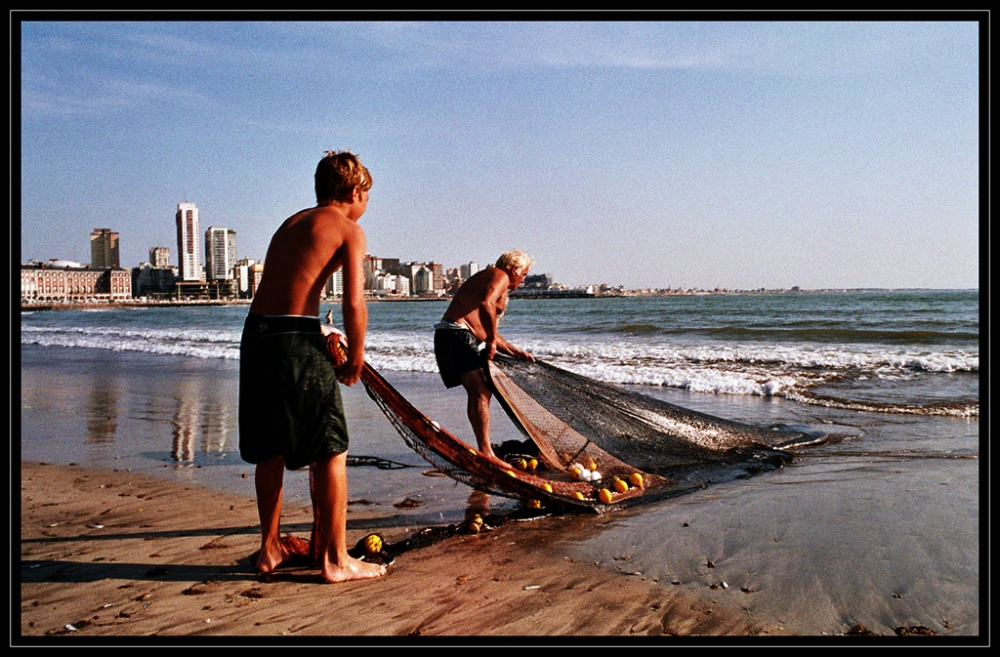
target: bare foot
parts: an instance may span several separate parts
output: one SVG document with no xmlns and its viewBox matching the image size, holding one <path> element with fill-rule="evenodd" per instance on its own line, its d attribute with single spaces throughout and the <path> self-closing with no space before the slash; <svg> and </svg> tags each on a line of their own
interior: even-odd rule
<svg viewBox="0 0 1000 657">
<path fill-rule="evenodd" d="M 261 574 L 267 574 L 272 572 L 278 568 L 289 558 L 289 554 L 279 542 L 276 549 L 261 550 L 256 563 L 257 572 Z"/>
<path fill-rule="evenodd" d="M 260 574 L 267 574 L 274 571 L 283 566 L 298 566 L 305 567 L 311 565 L 310 541 L 290 535 L 280 536 L 280 538 L 274 547 L 268 542 L 263 550 L 256 552 L 251 558 L 255 560 L 256 568 Z"/>
<path fill-rule="evenodd" d="M 384 575 L 386 571 L 386 565 L 365 562 L 349 556 L 342 565 L 338 566 L 331 563 L 325 564 L 321 570 L 322 577 L 329 583 L 336 583 L 348 581 L 377 578 Z"/>
<path fill-rule="evenodd" d="M 491 451 L 483 454 L 487 457 L 487 459 L 495 464 L 505 468 L 511 468 L 510 464 L 505 461 L 494 454 L 491 449 Z"/>
</svg>

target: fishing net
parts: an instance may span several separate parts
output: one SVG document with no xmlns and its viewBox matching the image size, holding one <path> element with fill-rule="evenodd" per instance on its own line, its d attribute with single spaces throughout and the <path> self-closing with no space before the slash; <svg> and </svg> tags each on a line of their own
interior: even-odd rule
<svg viewBox="0 0 1000 657">
<path fill-rule="evenodd" d="M 447 476 L 484 492 L 527 501 L 532 508 L 582 508 L 599 511 L 687 492 L 714 482 L 779 467 L 792 457 L 785 450 L 815 439 L 781 427 L 765 428 L 721 419 L 584 377 L 543 362 L 533 362 L 499 355 L 482 366 L 504 411 L 527 438 L 523 452 L 531 454 L 531 467 L 516 453 L 507 455 L 508 462 L 491 459 L 454 436 L 411 404 L 368 363 L 360 376 L 367 392 L 410 448 Z M 342 336 L 329 336 L 331 353 L 343 357 Z"/>
<path fill-rule="evenodd" d="M 697 412 L 629 390 L 576 374 L 541 361 L 528 361 L 497 355 L 487 368 L 498 399 L 510 418 L 521 431 L 538 445 L 540 453 L 550 467 L 564 467 L 585 455 L 603 453 L 631 468 L 675 478 L 685 472 L 736 465 L 752 471 L 757 466 L 781 464 L 791 458 L 785 449 L 815 441 L 815 437 L 783 427 L 764 427 L 736 422 Z"/>
<path fill-rule="evenodd" d="M 514 465 L 488 459 L 481 452 L 469 446 L 418 410 L 407 400 L 375 369 L 366 364 L 360 377 L 368 394 L 396 429 L 407 445 L 440 471 L 452 478 L 482 491 L 505 497 L 524 500 L 541 509 L 562 509 L 573 507 L 600 510 L 622 505 L 643 493 L 642 489 L 634 488 L 618 495 L 612 500 L 602 500 L 600 490 L 593 482 L 574 481 L 569 473 L 563 470 L 527 472 Z"/>
</svg>

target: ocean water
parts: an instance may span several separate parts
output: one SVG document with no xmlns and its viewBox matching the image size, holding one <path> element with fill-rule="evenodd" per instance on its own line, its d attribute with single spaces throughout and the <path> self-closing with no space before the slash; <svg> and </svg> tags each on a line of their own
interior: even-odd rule
<svg viewBox="0 0 1000 657">
<path fill-rule="evenodd" d="M 762 621 L 783 624 L 792 632 L 840 633 L 856 622 L 887 635 L 900 626 L 926 625 L 941 634 L 975 634 L 979 632 L 980 590 L 980 299 L 978 291 L 907 290 L 577 299 L 512 299 L 499 327 L 507 339 L 557 366 L 719 417 L 759 424 L 796 424 L 820 428 L 836 439 L 798 452 L 789 466 L 745 480 L 716 482 L 701 491 L 600 517 L 548 518 L 562 548 L 574 558 L 606 567 L 612 576 L 636 573 L 669 587 L 682 587 Z M 130 470 L 252 497 L 252 469 L 239 459 L 237 427 L 238 344 L 247 306 L 23 311 L 20 318 L 21 432 L 14 448 L 24 460 Z M 351 432 L 351 454 L 401 466 L 349 468 L 350 495 L 384 512 L 384 530 L 411 529 L 460 521 L 475 496 L 464 484 L 431 475 L 430 466 L 405 445 L 359 385 L 344 390 Z M 370 363 L 424 412 L 460 438 L 472 442 L 461 390 L 445 390 L 436 373 L 431 328 L 445 310 L 446 301 L 370 302 L 367 353 Z M 307 474 L 286 473 L 285 501 L 308 503 Z M 494 443 L 521 437 L 494 403 Z M 340 321 L 339 305 L 325 303 L 320 312 Z M 518 502 L 492 499 L 495 511 Z"/>
<path fill-rule="evenodd" d="M 760 294 L 572 299 L 513 299 L 499 327 L 507 339 L 558 366 L 602 381 L 720 396 L 782 398 L 806 405 L 922 415 L 978 416 L 979 409 L 979 291 L 869 291 L 859 292 Z M 20 344 L 179 356 L 205 360 L 237 360 L 245 306 L 22 312 Z M 431 328 L 445 310 L 445 301 L 370 302 L 367 356 L 378 371 L 436 373 Z M 324 303 L 321 314 L 334 310 L 334 323 L 339 322 L 339 306 Z"/>
</svg>

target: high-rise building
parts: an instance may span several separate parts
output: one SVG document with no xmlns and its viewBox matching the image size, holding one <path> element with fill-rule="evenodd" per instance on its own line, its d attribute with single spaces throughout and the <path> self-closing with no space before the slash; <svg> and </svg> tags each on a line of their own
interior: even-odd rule
<svg viewBox="0 0 1000 657">
<path fill-rule="evenodd" d="M 208 280 L 230 280 L 234 279 L 233 269 L 236 264 L 236 232 L 231 229 L 212 226 L 207 229 L 205 234 L 206 274 Z"/>
<path fill-rule="evenodd" d="M 372 255 L 369 252 L 364 255 L 363 267 L 365 276 L 367 277 L 371 274 L 382 270 L 383 266 L 382 259 Z"/>
<path fill-rule="evenodd" d="M 198 281 L 203 279 L 201 260 L 199 211 L 194 203 L 178 203 L 176 218 L 179 268 L 179 280 L 184 281 Z"/>
<path fill-rule="evenodd" d="M 342 268 L 335 271 L 328 279 L 325 288 L 327 298 L 341 298 L 343 294 L 343 270 Z"/>
<path fill-rule="evenodd" d="M 480 270 L 479 264 L 475 262 L 469 262 L 469 263 L 460 265 L 460 276 L 462 280 L 468 280 L 469 278 Z"/>
<path fill-rule="evenodd" d="M 95 270 L 112 269 L 120 268 L 119 233 L 106 228 L 94 229 L 90 236 L 91 256 L 91 268 Z"/>
<path fill-rule="evenodd" d="M 441 263 L 432 262 L 428 262 L 426 266 L 429 268 L 432 273 L 432 277 L 431 292 L 439 294 L 446 290 L 444 268 Z"/>
<path fill-rule="evenodd" d="M 364 257 L 363 266 L 365 284 L 364 285 L 364 290 L 374 290 L 374 282 L 383 271 L 383 265 L 381 259 L 366 253 Z"/>
<path fill-rule="evenodd" d="M 423 264 L 418 264 L 412 269 L 411 290 L 417 296 L 434 294 L 434 276 L 432 270 Z"/>
<path fill-rule="evenodd" d="M 251 258 L 244 258 L 237 261 L 233 269 L 235 278 L 237 293 L 240 298 L 253 298 L 259 285 L 263 269 L 263 263 L 256 261 Z"/>
<path fill-rule="evenodd" d="M 167 247 L 159 246 L 149 248 L 149 261 L 153 268 L 169 268 L 169 250 Z"/>
</svg>

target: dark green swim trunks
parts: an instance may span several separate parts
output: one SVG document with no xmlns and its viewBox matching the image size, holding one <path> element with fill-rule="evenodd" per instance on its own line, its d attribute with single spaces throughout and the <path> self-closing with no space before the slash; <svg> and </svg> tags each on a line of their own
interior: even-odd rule
<svg viewBox="0 0 1000 657">
<path fill-rule="evenodd" d="M 481 368 L 483 364 L 482 351 L 482 345 L 470 330 L 463 325 L 450 322 L 443 321 L 435 325 L 434 345 L 436 359 L 442 380 L 447 388 L 454 388 L 461 384 L 461 378 L 464 374 Z"/>
<path fill-rule="evenodd" d="M 239 444 L 241 459 L 255 465 L 281 453 L 284 457 L 286 467 L 291 470 L 303 468 L 327 456 L 346 451 L 348 447 L 348 431 L 339 387 L 318 317 L 282 316 L 273 317 L 249 314 L 242 333 L 240 351 Z"/>
</svg>

